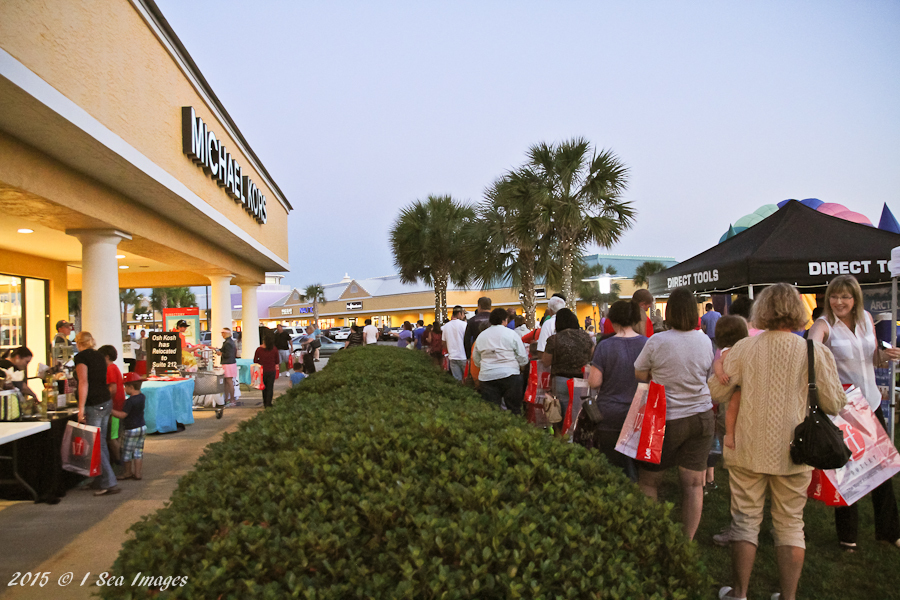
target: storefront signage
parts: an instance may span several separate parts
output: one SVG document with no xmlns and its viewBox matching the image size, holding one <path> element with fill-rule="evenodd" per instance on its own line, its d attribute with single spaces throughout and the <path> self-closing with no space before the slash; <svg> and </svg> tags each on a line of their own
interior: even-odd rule
<svg viewBox="0 0 900 600">
<path fill-rule="evenodd" d="M 193 107 L 182 107 L 182 122 L 183 152 L 189 157 L 223 188 L 230 197 L 241 204 L 250 215 L 262 225 L 267 222 L 266 198 L 248 176 L 242 175 L 242 168 L 215 135 L 195 113 Z"/>
<path fill-rule="evenodd" d="M 293 310 L 289 308 L 285 308 L 281 309 L 281 314 L 284 315 L 291 315 L 293 314 Z"/>
<path fill-rule="evenodd" d="M 176 371 L 182 364 L 182 360 L 181 339 L 178 332 L 151 332 L 148 337 L 148 355 L 149 363 L 147 366 L 151 373 L 154 369 L 157 373 L 168 371 Z"/>
<path fill-rule="evenodd" d="M 347 302 L 346 305 L 346 309 L 349 310 L 361 310 L 363 306 L 363 305 L 361 301 L 356 301 L 358 302 Z"/>
<path fill-rule="evenodd" d="M 298 308 L 298 312 L 301 313 L 313 313 L 313 307 L 300 307 L 302 308 Z"/>
</svg>

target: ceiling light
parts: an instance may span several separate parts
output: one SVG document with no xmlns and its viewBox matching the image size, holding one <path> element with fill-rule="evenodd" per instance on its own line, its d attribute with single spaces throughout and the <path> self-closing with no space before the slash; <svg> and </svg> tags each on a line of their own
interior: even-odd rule
<svg viewBox="0 0 900 600">
<path fill-rule="evenodd" d="M 125 255 L 116 255 L 116 259 L 120 259 L 125 258 Z"/>
<path fill-rule="evenodd" d="M 25 234 L 30 234 L 34 232 L 32 229 L 25 228 L 21 228 L 17 230 L 18 233 Z"/>
<path fill-rule="evenodd" d="M 120 264 L 119 269 L 127 269 L 130 267 L 126 265 L 121 265 Z"/>
</svg>

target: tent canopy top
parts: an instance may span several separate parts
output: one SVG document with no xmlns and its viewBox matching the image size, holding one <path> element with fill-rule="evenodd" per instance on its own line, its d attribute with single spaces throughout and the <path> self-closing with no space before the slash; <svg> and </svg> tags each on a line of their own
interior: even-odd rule
<svg viewBox="0 0 900 600">
<path fill-rule="evenodd" d="M 853 274 L 863 286 L 889 282 L 891 278 L 888 266 L 893 248 L 900 246 L 900 235 L 824 214 L 795 201 L 791 201 L 762 221 L 698 255 L 650 277 L 649 290 L 656 296 L 668 295 L 676 287 L 686 287 L 696 293 L 728 292 L 753 285 L 764 285 L 785 282 L 801 287 L 824 287 L 837 274 Z"/>
</svg>

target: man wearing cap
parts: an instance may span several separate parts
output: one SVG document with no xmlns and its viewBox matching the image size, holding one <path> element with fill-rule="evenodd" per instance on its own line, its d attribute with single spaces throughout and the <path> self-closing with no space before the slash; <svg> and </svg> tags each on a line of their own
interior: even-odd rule
<svg viewBox="0 0 900 600">
<path fill-rule="evenodd" d="M 556 333 L 555 321 L 557 312 L 566 306 L 566 301 L 560 294 L 554 294 L 547 303 L 547 312 L 552 315 L 542 324 L 536 348 L 538 356 L 541 356 L 545 349 L 548 338 Z"/>
<path fill-rule="evenodd" d="M 69 346 L 73 343 L 67 338 L 73 330 L 73 324 L 64 320 L 59 320 L 56 324 L 57 333 L 53 341 L 53 346 Z"/>
<path fill-rule="evenodd" d="M 178 333 L 181 341 L 181 345 L 182 349 L 190 351 L 198 347 L 198 345 L 189 344 L 186 340 L 185 333 L 186 329 L 189 327 L 189 323 L 185 320 L 182 319 L 177 322 L 175 329 Z"/>
</svg>

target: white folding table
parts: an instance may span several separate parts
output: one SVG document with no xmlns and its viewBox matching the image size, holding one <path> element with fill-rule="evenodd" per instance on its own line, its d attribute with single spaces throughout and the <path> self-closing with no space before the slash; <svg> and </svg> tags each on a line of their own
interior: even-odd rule
<svg viewBox="0 0 900 600">
<path fill-rule="evenodd" d="M 18 483 L 25 487 L 32 495 L 36 502 L 38 498 L 38 493 L 18 474 L 17 449 L 17 440 L 40 432 L 49 430 L 51 425 L 50 422 L 0 422 L 0 446 L 8 443 L 12 443 L 12 457 L 0 456 L 0 460 L 10 460 L 12 463 L 13 479 L 8 479 L 0 480 L 0 484 L 14 483 Z"/>
</svg>

